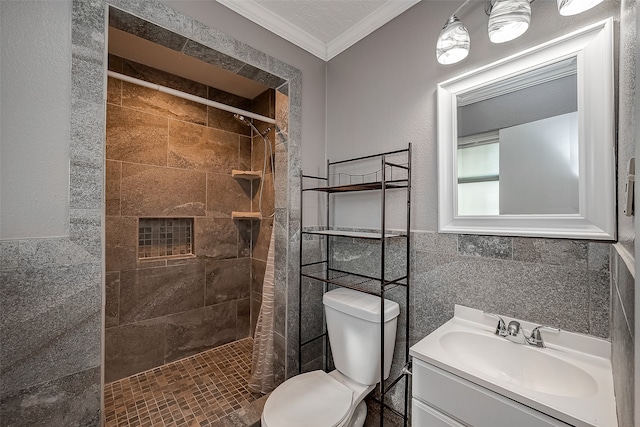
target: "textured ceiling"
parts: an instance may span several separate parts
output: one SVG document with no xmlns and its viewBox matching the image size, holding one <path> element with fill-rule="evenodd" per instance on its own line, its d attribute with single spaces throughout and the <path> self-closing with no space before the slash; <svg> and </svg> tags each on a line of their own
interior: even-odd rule
<svg viewBox="0 0 640 427">
<path fill-rule="evenodd" d="M 216 0 L 220 3 L 258 24 L 324 60 L 329 60 L 391 20 L 418 2 L 420 0 Z"/>
</svg>

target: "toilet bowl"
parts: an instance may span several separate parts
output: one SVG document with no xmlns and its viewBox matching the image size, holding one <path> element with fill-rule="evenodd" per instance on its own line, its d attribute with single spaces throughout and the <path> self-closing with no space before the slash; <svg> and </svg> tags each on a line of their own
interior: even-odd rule
<svg viewBox="0 0 640 427">
<path fill-rule="evenodd" d="M 262 427 L 302 426 L 309 427 L 362 427 L 366 416 L 366 405 L 363 399 L 376 385 L 365 386 L 358 384 L 345 377 L 336 370 L 326 374 L 322 369 L 298 375 L 283 383 L 272 392 L 266 402 L 262 416 Z"/>
<path fill-rule="evenodd" d="M 393 301 L 385 300 L 384 309 L 384 337 L 385 349 L 381 349 L 381 333 L 380 323 L 382 319 L 380 298 L 349 289 L 341 288 L 325 293 L 323 300 L 325 309 L 328 333 L 336 369 L 329 373 L 319 370 L 297 375 L 284 382 L 273 391 L 266 401 L 261 420 L 264 427 L 363 427 L 367 411 L 364 399 L 375 387 L 381 376 L 380 353 L 384 350 L 385 361 L 384 368 L 384 378 L 388 378 L 395 344 L 395 338 L 399 305 Z"/>
</svg>

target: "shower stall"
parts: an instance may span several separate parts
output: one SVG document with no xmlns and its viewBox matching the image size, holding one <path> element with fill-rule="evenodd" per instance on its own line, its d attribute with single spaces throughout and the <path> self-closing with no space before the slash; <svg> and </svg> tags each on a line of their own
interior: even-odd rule
<svg viewBox="0 0 640 427">
<path fill-rule="evenodd" d="M 139 41 L 121 29 L 152 25 L 111 7 L 110 14 L 106 131 L 105 224 L 106 233 L 105 346 L 105 410 L 108 422 L 116 423 L 117 413 L 109 419 L 109 404 L 115 409 L 119 404 L 115 400 L 154 388 L 162 391 L 167 384 L 183 382 L 190 377 L 215 389 L 216 371 L 203 380 L 201 375 L 205 365 L 218 372 L 220 379 L 235 376 L 234 389 L 239 395 L 222 402 L 232 384 L 224 384 L 212 391 L 204 406 L 213 407 L 219 401 L 219 412 L 206 415 L 210 419 L 220 418 L 241 405 L 260 396 L 247 388 L 253 345 L 252 338 L 260 310 L 275 208 L 274 174 L 276 91 L 268 86 L 258 87 L 256 96 L 241 96 L 131 59 L 129 47 Z M 156 395 L 153 404 L 161 406 Z"/>
</svg>

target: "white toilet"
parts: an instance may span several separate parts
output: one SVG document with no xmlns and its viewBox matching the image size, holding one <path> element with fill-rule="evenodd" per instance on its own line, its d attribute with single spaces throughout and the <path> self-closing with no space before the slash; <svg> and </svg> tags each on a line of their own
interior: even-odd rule
<svg viewBox="0 0 640 427">
<path fill-rule="evenodd" d="M 298 375 L 284 382 L 273 391 L 266 401 L 261 420 L 263 427 L 361 427 L 364 423 L 367 410 L 364 399 L 380 380 L 380 367 L 381 335 L 380 330 L 381 312 L 381 302 L 379 297 L 344 288 L 340 288 L 325 293 L 323 299 L 325 310 L 328 334 L 336 370 L 329 373 L 319 370 Z M 385 299 L 384 306 L 384 379 L 388 378 L 393 356 L 399 307 L 397 303 Z"/>
</svg>

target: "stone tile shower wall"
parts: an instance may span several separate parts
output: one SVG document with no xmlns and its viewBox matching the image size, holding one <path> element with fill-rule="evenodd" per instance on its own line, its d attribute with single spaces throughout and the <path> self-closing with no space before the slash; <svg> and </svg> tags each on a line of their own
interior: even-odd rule
<svg viewBox="0 0 640 427">
<path fill-rule="evenodd" d="M 266 250 L 261 226 L 231 219 L 231 211 L 250 211 L 257 195 L 257 183 L 232 178 L 231 169 L 249 170 L 259 161 L 252 158 L 251 130 L 235 120 L 230 113 L 121 81 L 109 77 L 107 96 L 106 168 L 106 262 L 105 381 L 110 382 L 250 335 L 252 331 L 251 311 L 259 309 L 259 304 L 251 304 L 252 286 L 258 302 L 265 265 L 252 262 L 252 235 L 256 236 L 254 249 L 260 258 Z M 193 218 L 193 255 L 142 259 L 138 253 L 138 218 Z M 273 116 L 273 90 L 268 90 L 254 101 L 242 98 L 111 55 L 108 69 L 134 77 L 249 110 L 256 104 L 260 113 Z M 273 192 L 265 191 L 265 204 L 273 209 Z"/>
</svg>

